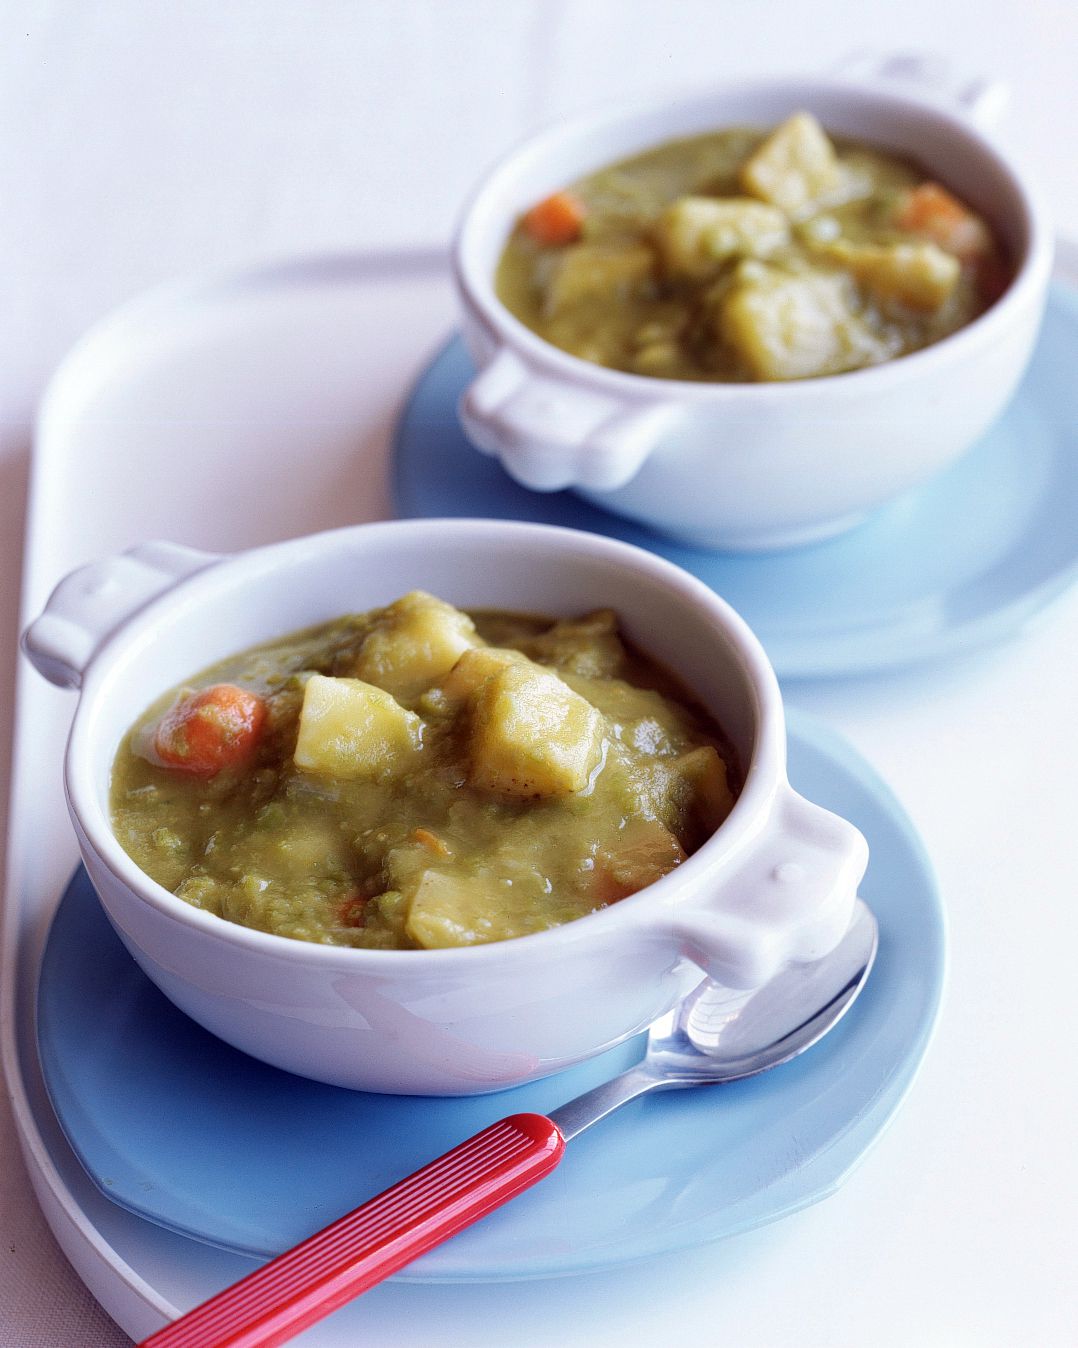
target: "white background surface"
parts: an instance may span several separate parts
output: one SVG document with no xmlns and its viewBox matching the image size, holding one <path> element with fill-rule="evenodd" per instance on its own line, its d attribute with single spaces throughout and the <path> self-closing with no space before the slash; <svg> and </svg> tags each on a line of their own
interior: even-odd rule
<svg viewBox="0 0 1078 1348">
<path fill-rule="evenodd" d="M 475 0 L 212 4 L 67 1 L 0 8 L 0 622 L 0 755 L 8 752 L 22 511 L 32 407 L 52 367 L 83 327 L 143 286 L 195 268 L 320 249 L 441 244 L 476 172 L 532 125 L 606 97 L 760 71 L 825 67 L 853 48 L 931 49 L 954 55 L 966 70 L 1005 75 L 1015 90 L 1008 139 L 1040 170 L 1063 231 L 1078 235 L 1078 186 L 1073 167 L 1078 7 L 1063 2 L 742 0 L 683 2 Z M 633 1272 L 534 1287 L 439 1290 L 444 1343 L 638 1345 L 708 1338 L 741 1345 L 1072 1345 L 1078 1340 L 1073 1271 L 1078 1180 L 1072 1140 L 1075 1103 L 1072 977 L 1077 879 L 1071 764 L 1078 753 L 1074 695 L 1078 602 L 1073 594 L 1021 643 L 941 671 L 788 690 L 797 703 L 824 715 L 869 757 L 905 802 L 935 858 L 953 924 L 951 996 L 923 1077 L 895 1126 L 840 1195 L 779 1227 Z M 5 1115 L 0 1124 L 0 1348 L 124 1343 L 68 1270 L 35 1208 Z M 411 1345 L 408 1314 L 430 1305 L 426 1289 L 386 1288 L 373 1295 L 399 1315 L 399 1332 L 370 1342 Z"/>
</svg>

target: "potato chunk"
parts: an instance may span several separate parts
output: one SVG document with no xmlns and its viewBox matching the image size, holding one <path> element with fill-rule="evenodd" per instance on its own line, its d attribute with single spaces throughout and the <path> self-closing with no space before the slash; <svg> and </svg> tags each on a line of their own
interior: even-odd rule
<svg viewBox="0 0 1078 1348">
<path fill-rule="evenodd" d="M 733 257 L 763 257 L 789 241 L 789 223 L 781 211 L 760 201 L 743 198 L 721 199 L 687 196 L 675 200 L 661 215 L 655 225 L 655 236 L 666 272 L 673 277 L 703 279 L 717 272 L 723 263 Z"/>
<path fill-rule="evenodd" d="M 836 187 L 840 177 L 840 167 L 833 145 L 815 117 L 805 112 L 798 112 L 783 122 L 742 166 L 740 176 L 743 190 L 792 214 L 801 213 Z"/>
<path fill-rule="evenodd" d="M 827 248 L 827 256 L 843 265 L 874 295 L 885 301 L 896 301 L 911 309 L 933 311 L 943 305 L 954 291 L 960 277 L 961 265 L 957 258 L 931 242 L 884 244 L 854 244 L 840 239 Z"/>
<path fill-rule="evenodd" d="M 516 650 L 494 647 L 478 647 L 464 652 L 456 662 L 444 682 L 444 692 L 454 701 L 468 698 L 474 694 L 480 686 L 508 665 L 524 661 L 526 657 Z"/>
<path fill-rule="evenodd" d="M 626 650 L 620 636 L 617 615 L 610 609 L 599 609 L 574 619 L 562 619 L 547 630 L 521 641 L 521 646 L 525 654 L 541 664 L 556 667 L 558 671 L 593 677 L 613 676 L 625 666 Z"/>
<path fill-rule="evenodd" d="M 404 766 L 421 744 L 422 724 L 419 717 L 402 707 L 388 692 L 357 679 L 335 678 L 314 674 L 306 682 L 299 721 L 299 731 L 294 757 L 295 765 L 304 771 L 343 778 L 377 778 Z"/>
<path fill-rule="evenodd" d="M 602 719 L 598 711 L 550 671 L 528 663 L 510 663 L 480 686 L 473 709 L 471 778 L 474 784 L 491 792 L 520 797 L 564 796 L 584 788 L 602 753 Z"/>
<path fill-rule="evenodd" d="M 883 339 L 874 335 L 856 312 L 858 297 L 851 277 L 840 273 L 816 273 L 790 274 L 772 271 L 732 290 L 723 302 L 717 319 L 721 335 L 737 352 L 757 379 L 765 380 L 788 380 L 836 373 L 886 359 L 891 352 Z"/>
<path fill-rule="evenodd" d="M 554 260 L 545 288 L 544 311 L 548 317 L 553 317 L 582 302 L 603 299 L 614 300 L 650 277 L 655 266 L 655 258 L 651 248 L 645 243 L 612 241 L 577 244 L 563 250 Z"/>
<path fill-rule="evenodd" d="M 711 833 L 729 814 L 735 800 L 728 781 L 726 764 L 716 749 L 709 745 L 703 745 L 680 756 L 673 767 L 689 784 L 692 792 L 692 809 L 701 824 Z"/>
<path fill-rule="evenodd" d="M 442 948 L 474 945 L 514 938 L 547 928 L 553 924 L 526 889 L 522 891 L 487 874 L 448 873 L 432 869 L 421 872 L 415 881 L 403 887 L 406 908 L 405 931 L 410 939 L 423 948 Z"/>
<path fill-rule="evenodd" d="M 401 700 L 413 699 L 448 673 L 464 651 L 481 643 L 471 619 L 453 606 L 422 591 L 413 591 L 384 608 L 376 627 L 363 642 L 354 673 L 361 679 L 385 689 Z"/>
</svg>

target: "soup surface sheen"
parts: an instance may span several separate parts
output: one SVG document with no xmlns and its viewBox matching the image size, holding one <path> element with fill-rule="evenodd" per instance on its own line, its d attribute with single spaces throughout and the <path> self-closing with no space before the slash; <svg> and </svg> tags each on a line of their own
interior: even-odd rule
<svg viewBox="0 0 1078 1348">
<path fill-rule="evenodd" d="M 781 381 L 841 373 L 881 363 L 938 341 L 977 318 L 1004 290 L 1010 276 L 999 246 L 985 221 L 911 162 L 867 143 L 827 135 L 811 115 L 802 111 L 773 130 L 734 128 L 670 142 L 591 174 L 534 206 L 516 223 L 495 277 L 498 296 L 511 312 L 547 341 L 584 360 L 630 373 L 671 379 L 726 382 Z"/>
<path fill-rule="evenodd" d="M 368 948 L 405 949 L 468 945 L 520 936 L 576 919 L 629 895 L 678 866 L 727 817 L 737 789 L 732 757 L 720 730 L 665 670 L 622 639 L 614 613 L 605 610 L 563 621 L 499 612 L 466 613 L 416 591 L 379 610 L 343 618 L 241 653 L 193 677 L 147 710 L 123 741 L 113 767 L 113 827 L 122 846 L 148 875 L 189 903 L 237 923 L 307 941 Z"/>
</svg>

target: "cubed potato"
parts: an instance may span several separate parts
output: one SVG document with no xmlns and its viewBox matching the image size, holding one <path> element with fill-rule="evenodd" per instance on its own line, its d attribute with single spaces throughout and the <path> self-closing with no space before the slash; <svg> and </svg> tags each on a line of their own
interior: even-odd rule
<svg viewBox="0 0 1078 1348">
<path fill-rule="evenodd" d="M 555 666 L 559 671 L 594 677 L 613 676 L 623 668 L 626 658 L 626 650 L 619 633 L 619 622 L 615 611 L 602 608 L 576 618 L 561 620 L 545 631 L 520 643 L 527 655 L 545 665 Z"/>
<path fill-rule="evenodd" d="M 553 261 L 545 287 L 543 308 L 548 317 L 553 317 L 582 302 L 600 299 L 614 299 L 629 292 L 652 275 L 655 265 L 655 254 L 647 244 L 639 242 L 614 242 L 580 243 L 562 250 Z"/>
<path fill-rule="evenodd" d="M 410 903 L 404 929 L 409 938 L 424 948 L 446 948 L 482 943 L 485 939 L 482 926 L 483 896 L 476 894 L 474 881 L 465 876 L 453 876 L 428 869 L 421 874 Z"/>
<path fill-rule="evenodd" d="M 840 179 L 840 166 L 832 143 L 814 116 L 800 111 L 783 122 L 745 162 L 740 173 L 741 185 L 745 191 L 793 215 L 803 213 L 835 189 Z"/>
<path fill-rule="evenodd" d="M 720 199 L 688 196 L 675 200 L 661 215 L 655 225 L 655 237 L 666 272 L 673 277 L 703 279 L 717 272 L 724 262 L 734 257 L 763 257 L 790 241 L 789 223 L 783 213 L 773 206 L 747 198 Z"/>
<path fill-rule="evenodd" d="M 656 690 L 637 687 L 620 678 L 582 676 L 567 670 L 563 676 L 568 685 L 599 711 L 610 722 L 610 735 L 645 752 L 655 753 L 681 742 L 690 729 L 691 717 Z"/>
<path fill-rule="evenodd" d="M 852 278 L 841 273 L 783 274 L 772 269 L 767 275 L 733 289 L 723 300 L 717 317 L 720 336 L 733 347 L 754 375 L 761 380 L 788 380 L 836 373 L 886 359 L 890 352 L 884 340 L 874 335 L 856 312 L 858 298 Z"/>
<path fill-rule="evenodd" d="M 510 664 L 524 662 L 526 658 L 522 653 L 515 650 L 495 647 L 478 647 L 464 652 L 456 662 L 446 678 L 443 687 L 448 697 L 454 701 L 468 699 L 489 679 Z"/>
<path fill-rule="evenodd" d="M 840 239 L 827 247 L 826 255 L 846 268 L 874 295 L 885 301 L 895 301 L 909 308 L 929 312 L 939 308 L 951 296 L 960 277 L 961 265 L 958 259 L 931 242 L 884 244 L 855 244 Z"/>
<path fill-rule="evenodd" d="M 413 591 L 385 608 L 376 627 L 363 642 L 354 672 L 358 678 L 385 689 L 401 700 L 411 700 L 445 676 L 465 651 L 481 644 L 470 617 L 449 604 L 421 591 Z"/>
<path fill-rule="evenodd" d="M 402 707 L 387 691 L 356 679 L 334 678 L 316 674 L 307 679 L 299 721 L 299 731 L 294 757 L 295 765 L 303 771 L 343 778 L 377 778 L 405 767 L 421 745 L 422 725 L 419 717 Z"/>
<path fill-rule="evenodd" d="M 705 828 L 712 832 L 726 818 L 733 806 L 734 798 L 728 780 L 726 764 L 714 746 L 703 745 L 680 756 L 674 764 L 674 771 L 690 784 L 693 812 Z"/>
<path fill-rule="evenodd" d="M 524 798 L 567 795 L 584 788 L 602 753 L 602 719 L 598 711 L 550 671 L 529 663 L 510 663 L 480 686 L 474 705 L 471 744 L 471 778 L 474 784 L 491 792 Z"/>
<path fill-rule="evenodd" d="M 488 874 L 470 875 L 462 873 L 450 874 L 433 869 L 422 871 L 415 880 L 404 887 L 403 898 L 407 908 L 405 931 L 409 938 L 422 948 L 441 948 L 474 945 L 518 937 L 551 926 L 550 918 L 535 903 L 533 894 L 496 880 Z"/>
</svg>

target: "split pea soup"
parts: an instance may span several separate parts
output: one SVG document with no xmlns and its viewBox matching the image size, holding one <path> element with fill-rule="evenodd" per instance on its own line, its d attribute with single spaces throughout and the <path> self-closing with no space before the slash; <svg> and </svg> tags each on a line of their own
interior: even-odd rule
<svg viewBox="0 0 1078 1348">
<path fill-rule="evenodd" d="M 426 593 L 413 592 L 378 610 L 344 617 L 240 653 L 195 676 L 151 705 L 125 737 L 112 768 L 111 805 L 115 836 L 143 871 L 189 904 L 252 928 L 311 942 L 378 949 L 448 948 L 502 940 L 554 927 L 615 903 L 672 871 L 719 826 L 732 807 L 738 783 L 735 761 L 721 730 L 666 670 L 622 637 L 615 613 L 605 609 L 562 622 L 527 614 L 461 611 Z"/>
<path fill-rule="evenodd" d="M 801 111 L 774 129 L 737 127 L 673 141 L 597 171 L 532 206 L 514 227 L 497 269 L 496 292 L 510 311 L 537 334 L 573 356 L 623 372 L 668 379 L 727 382 L 782 381 L 843 373 L 886 362 L 941 340 L 976 319 L 1006 289 L 1011 273 L 998 241 L 984 219 L 916 164 L 878 146 L 827 134 L 812 115 Z"/>
</svg>

